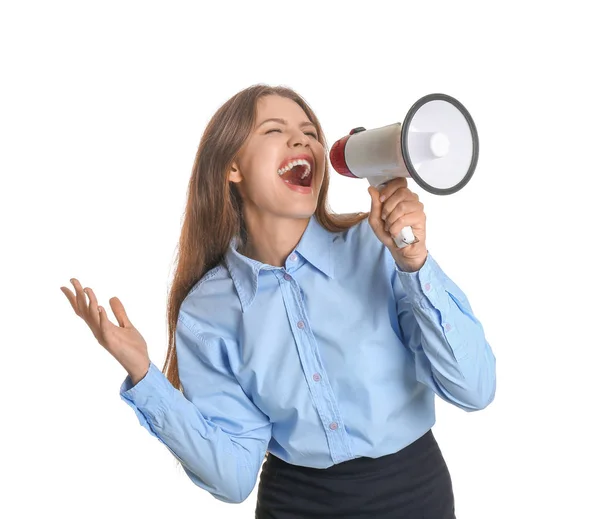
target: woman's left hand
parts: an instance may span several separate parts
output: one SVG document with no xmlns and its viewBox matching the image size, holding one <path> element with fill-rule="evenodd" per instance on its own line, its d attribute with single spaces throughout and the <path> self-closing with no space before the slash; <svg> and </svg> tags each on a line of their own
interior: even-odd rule
<svg viewBox="0 0 600 519">
<path fill-rule="evenodd" d="M 390 181 L 379 191 L 371 185 L 368 189 L 371 199 L 371 210 L 369 218 L 369 222 L 378 239 L 389 249 L 397 264 L 402 270 L 412 272 L 419 270 L 425 262 L 427 257 L 426 238 L 426 217 L 423 204 L 419 200 L 418 195 L 409 190 L 407 186 L 407 178 L 399 177 Z M 392 237 L 398 235 L 402 228 L 410 225 L 418 242 L 402 248 L 397 247 Z"/>
</svg>

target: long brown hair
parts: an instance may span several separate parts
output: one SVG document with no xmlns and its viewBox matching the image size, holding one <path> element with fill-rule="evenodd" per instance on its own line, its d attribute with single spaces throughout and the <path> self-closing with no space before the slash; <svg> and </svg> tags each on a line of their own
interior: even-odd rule
<svg viewBox="0 0 600 519">
<path fill-rule="evenodd" d="M 212 117 L 203 134 L 196 154 L 188 187 L 187 199 L 176 259 L 176 266 L 168 297 L 167 309 L 168 331 L 168 351 L 162 371 L 175 388 L 182 390 L 178 373 L 175 334 L 179 311 L 183 301 L 193 286 L 211 269 L 221 262 L 233 237 L 244 233 L 241 197 L 233 183 L 229 181 L 227 173 L 254 126 L 257 101 L 263 96 L 278 95 L 295 101 L 304 111 L 309 119 L 316 127 L 319 142 L 327 149 L 325 138 L 317 117 L 304 99 L 291 88 L 258 84 L 240 91 L 223 104 Z M 325 172 L 315 214 L 317 220 L 325 228 L 334 232 L 342 231 L 356 224 L 367 217 L 369 213 L 356 213 L 345 215 L 335 214 L 329 209 L 327 199 L 329 176 L 327 161 L 325 161 Z"/>
</svg>

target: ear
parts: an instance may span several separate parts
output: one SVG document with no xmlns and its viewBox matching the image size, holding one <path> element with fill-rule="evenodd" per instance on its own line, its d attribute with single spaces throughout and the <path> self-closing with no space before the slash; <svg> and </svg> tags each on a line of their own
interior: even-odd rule
<svg viewBox="0 0 600 519">
<path fill-rule="evenodd" d="M 242 177 L 239 166 L 234 162 L 231 167 L 229 173 L 229 181 L 236 183 L 238 183 L 242 181 Z"/>
</svg>

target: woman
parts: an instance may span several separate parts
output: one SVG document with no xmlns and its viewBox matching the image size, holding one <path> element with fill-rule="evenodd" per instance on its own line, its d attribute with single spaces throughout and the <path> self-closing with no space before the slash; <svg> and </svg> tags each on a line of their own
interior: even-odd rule
<svg viewBox="0 0 600 519">
<path fill-rule="evenodd" d="M 191 480 L 221 501 L 240 504 L 252 491 L 260 474 L 256 518 L 453 518 L 454 502 L 450 474 L 430 429 L 435 422 L 434 395 L 468 411 L 486 408 L 495 394 L 495 358 L 464 294 L 442 271 L 427 250 L 424 207 L 402 178 L 390 182 L 380 192 L 370 187 L 371 213 L 337 216 L 327 209 L 328 173 L 324 135 L 316 116 L 304 100 L 290 89 L 257 85 L 239 92 L 219 109 L 206 128 L 195 159 L 179 248 L 178 264 L 168 302 L 169 347 L 162 373 L 149 359 L 145 341 L 130 322 L 118 298 L 109 300 L 119 326 L 111 323 L 90 289 L 73 280 L 76 294 L 62 286 L 77 315 L 85 319 L 100 343 L 122 364 L 128 374 L 121 388 L 121 396 L 135 411 L 141 424 L 174 454 Z M 391 237 L 410 224 L 419 242 L 398 250 Z"/>
</svg>

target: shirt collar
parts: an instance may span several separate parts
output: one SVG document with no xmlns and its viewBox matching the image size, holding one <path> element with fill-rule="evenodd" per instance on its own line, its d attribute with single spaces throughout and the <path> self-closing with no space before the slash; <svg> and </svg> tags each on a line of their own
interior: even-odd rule
<svg viewBox="0 0 600 519">
<path fill-rule="evenodd" d="M 238 238 L 234 237 L 231 241 L 224 259 L 244 311 L 251 305 L 257 292 L 260 270 L 273 270 L 278 268 L 247 257 L 237 251 Z M 333 241 L 335 235 L 322 227 L 314 215 L 310 219 L 307 227 L 294 251 L 305 259 L 329 278 L 334 278 Z"/>
<path fill-rule="evenodd" d="M 322 227 L 315 216 L 313 215 L 302 237 L 295 250 L 314 266 L 327 276 L 334 279 L 333 242 L 335 235 Z"/>
</svg>

